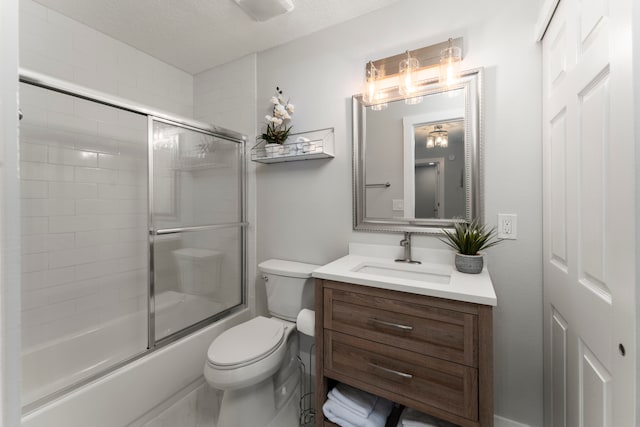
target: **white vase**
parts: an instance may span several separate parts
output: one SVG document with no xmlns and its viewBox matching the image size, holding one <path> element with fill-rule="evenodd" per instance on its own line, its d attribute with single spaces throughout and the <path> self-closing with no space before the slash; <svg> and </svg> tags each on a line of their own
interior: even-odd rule
<svg viewBox="0 0 640 427">
<path fill-rule="evenodd" d="M 266 157 L 277 157 L 281 156 L 281 145 L 276 143 L 266 143 L 264 147 L 265 149 Z"/>
</svg>

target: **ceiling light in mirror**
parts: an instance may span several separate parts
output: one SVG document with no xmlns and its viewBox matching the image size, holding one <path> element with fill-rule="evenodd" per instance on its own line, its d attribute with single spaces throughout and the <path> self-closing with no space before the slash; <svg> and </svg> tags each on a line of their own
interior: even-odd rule
<svg viewBox="0 0 640 427">
<path fill-rule="evenodd" d="M 439 147 L 444 148 L 448 147 L 448 132 L 445 130 L 443 130 L 443 125 L 439 124 L 434 126 L 434 130 L 430 132 L 426 141 L 426 148 L 432 148 Z"/>
</svg>

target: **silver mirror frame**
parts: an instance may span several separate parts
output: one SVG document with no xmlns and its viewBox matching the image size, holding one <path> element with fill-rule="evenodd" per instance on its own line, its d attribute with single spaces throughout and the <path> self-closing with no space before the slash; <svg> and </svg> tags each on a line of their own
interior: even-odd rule
<svg viewBox="0 0 640 427">
<path fill-rule="evenodd" d="M 468 221 L 477 218 L 482 224 L 484 220 L 484 161 L 483 68 L 463 71 L 459 83 L 452 86 L 439 85 L 437 77 L 419 82 L 423 89 L 418 95 L 428 95 L 461 88 L 465 89 L 465 154 L 466 216 L 462 219 L 369 218 L 365 216 L 365 166 L 366 142 L 364 110 L 369 106 L 363 103 L 361 94 L 352 96 L 353 133 L 353 229 L 357 231 L 386 232 L 408 232 L 439 235 L 443 234 L 443 229 L 452 228 L 455 222 Z M 385 91 L 386 99 L 391 102 L 403 99 L 396 86 Z"/>
</svg>

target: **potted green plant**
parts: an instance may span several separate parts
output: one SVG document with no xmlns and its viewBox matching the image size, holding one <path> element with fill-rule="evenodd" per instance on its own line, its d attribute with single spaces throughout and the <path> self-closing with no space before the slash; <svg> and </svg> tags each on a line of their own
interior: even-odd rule
<svg viewBox="0 0 640 427">
<path fill-rule="evenodd" d="M 475 219 L 469 222 L 455 222 L 453 230 L 443 230 L 445 234 L 445 238 L 440 239 L 441 241 L 457 251 L 455 261 L 455 265 L 457 270 L 464 273 L 477 274 L 481 272 L 483 268 L 483 257 L 479 252 L 500 243 L 502 240 L 496 238 L 496 232 L 495 228 L 489 228 Z"/>
</svg>

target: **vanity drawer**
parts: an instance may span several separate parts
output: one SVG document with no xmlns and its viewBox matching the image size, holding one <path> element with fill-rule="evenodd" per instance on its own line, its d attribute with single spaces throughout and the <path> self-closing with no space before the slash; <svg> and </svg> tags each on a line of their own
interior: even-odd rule
<svg viewBox="0 0 640 427">
<path fill-rule="evenodd" d="M 336 283 L 334 287 L 324 287 L 324 328 L 404 349 L 421 354 L 474 367 L 478 367 L 477 340 L 477 316 L 471 312 L 455 311 L 448 308 L 452 303 L 442 302 L 438 305 L 434 301 L 444 301 L 439 299 L 417 295 L 409 295 L 400 292 L 367 288 L 367 294 L 358 292 L 359 285 L 345 285 Z"/>
<path fill-rule="evenodd" d="M 419 399 L 418 407 L 431 412 L 440 410 L 452 415 L 475 421 L 478 417 L 478 373 L 477 369 L 426 356 L 413 352 L 387 346 L 382 346 L 374 342 L 332 331 L 324 331 L 324 363 L 325 375 L 339 380 L 356 384 L 372 393 L 383 396 L 398 403 L 416 407 L 416 399 Z"/>
</svg>

